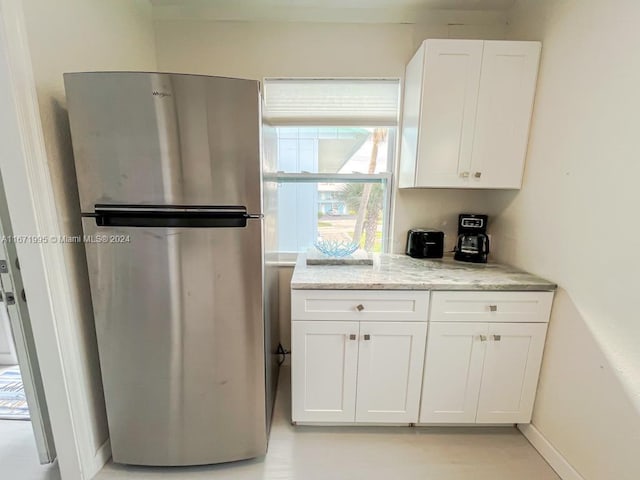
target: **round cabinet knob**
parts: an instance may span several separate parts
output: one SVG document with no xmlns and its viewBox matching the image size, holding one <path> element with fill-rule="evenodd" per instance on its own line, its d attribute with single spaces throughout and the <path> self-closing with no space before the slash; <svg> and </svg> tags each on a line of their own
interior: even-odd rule
<svg viewBox="0 0 640 480">
<path fill-rule="evenodd" d="M 492 312 L 496 312 L 497 310 L 497 305 L 489 305 L 489 310 Z"/>
<path fill-rule="evenodd" d="M 482 172 L 475 172 L 474 175 L 475 178 L 480 178 L 482 174 Z"/>
<path fill-rule="evenodd" d="M 364 340 L 366 341 L 370 341 L 371 338 L 369 334 L 365 334 L 364 336 Z"/>
<path fill-rule="evenodd" d="M 363 311 L 365 307 L 361 304 L 360 304 L 356 306 L 356 308 L 359 312 Z"/>
</svg>

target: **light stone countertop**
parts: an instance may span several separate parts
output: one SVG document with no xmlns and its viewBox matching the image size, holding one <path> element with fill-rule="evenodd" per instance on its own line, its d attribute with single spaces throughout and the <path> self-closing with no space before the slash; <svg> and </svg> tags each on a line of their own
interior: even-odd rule
<svg viewBox="0 0 640 480">
<path fill-rule="evenodd" d="M 306 265 L 306 254 L 299 254 L 291 282 L 291 289 L 330 289 L 343 290 L 347 289 L 416 290 L 453 290 L 552 291 L 556 289 L 557 285 L 546 280 L 510 266 L 492 263 L 484 264 L 477 264 L 454 261 L 452 257 L 441 259 L 415 259 L 405 255 L 393 254 L 375 254 L 373 266 L 359 265 Z"/>
</svg>

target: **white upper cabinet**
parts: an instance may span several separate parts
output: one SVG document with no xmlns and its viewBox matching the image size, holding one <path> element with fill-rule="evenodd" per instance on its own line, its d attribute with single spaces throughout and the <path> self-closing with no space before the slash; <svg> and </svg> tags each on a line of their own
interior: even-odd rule
<svg viewBox="0 0 640 480">
<path fill-rule="evenodd" d="M 526 151 L 541 46 L 538 42 L 463 40 L 425 40 L 406 68 L 399 182 L 400 188 L 423 187 L 460 188 L 520 188 Z"/>
<path fill-rule="evenodd" d="M 469 170 L 471 161 L 476 108 L 482 60 L 483 40 L 427 40 L 423 44 L 409 64 L 406 71 L 404 109 L 402 131 L 400 187 L 428 186 L 441 187 L 464 186 L 465 179 L 459 175 L 460 170 Z"/>
<path fill-rule="evenodd" d="M 524 165 L 529 134 L 529 128 L 535 91 L 541 43 L 534 42 L 485 41 L 484 46 L 472 156 L 470 178 L 473 187 L 484 188 L 508 188 L 517 189 L 521 187 Z"/>
</svg>

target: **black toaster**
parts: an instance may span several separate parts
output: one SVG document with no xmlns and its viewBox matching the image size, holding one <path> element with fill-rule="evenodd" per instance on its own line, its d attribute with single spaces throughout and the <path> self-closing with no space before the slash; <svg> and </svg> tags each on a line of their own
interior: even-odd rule
<svg viewBox="0 0 640 480">
<path fill-rule="evenodd" d="M 444 233 L 438 230 L 421 228 L 416 228 L 409 230 L 407 238 L 406 254 L 415 258 L 443 258 Z"/>
</svg>

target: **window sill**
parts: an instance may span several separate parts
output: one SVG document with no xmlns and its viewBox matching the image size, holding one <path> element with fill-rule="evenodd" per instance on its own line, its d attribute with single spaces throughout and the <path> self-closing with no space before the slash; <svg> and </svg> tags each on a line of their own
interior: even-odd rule
<svg viewBox="0 0 640 480">
<path fill-rule="evenodd" d="M 298 253 L 293 252 L 289 252 L 283 253 L 275 252 L 273 253 L 269 253 L 265 255 L 265 261 L 266 265 L 270 266 L 281 267 L 288 267 L 292 268 L 295 267 L 297 261 Z"/>
</svg>

